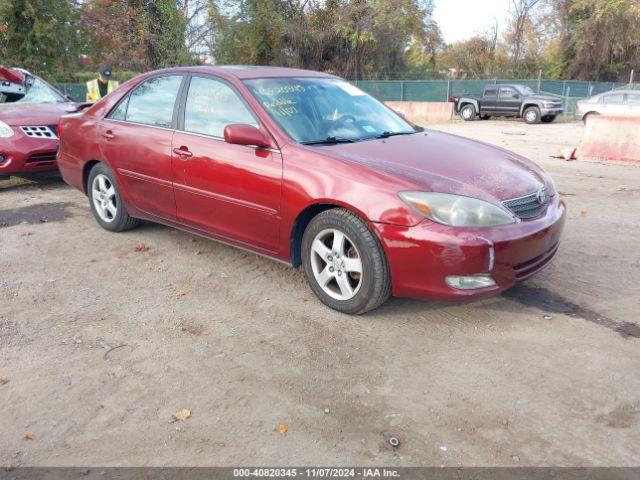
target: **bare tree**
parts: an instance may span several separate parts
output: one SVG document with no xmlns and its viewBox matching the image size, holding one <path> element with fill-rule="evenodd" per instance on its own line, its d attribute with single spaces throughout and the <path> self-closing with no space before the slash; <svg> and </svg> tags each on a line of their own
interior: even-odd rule
<svg viewBox="0 0 640 480">
<path fill-rule="evenodd" d="M 512 21 L 510 37 L 512 60 L 515 65 L 522 59 L 525 43 L 525 33 L 527 26 L 531 19 L 534 9 L 542 0 L 510 0 L 509 14 L 510 14 Z"/>
</svg>

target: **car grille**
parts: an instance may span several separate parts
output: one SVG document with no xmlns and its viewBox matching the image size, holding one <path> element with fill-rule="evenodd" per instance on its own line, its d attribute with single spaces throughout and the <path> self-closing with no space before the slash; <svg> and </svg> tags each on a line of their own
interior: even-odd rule
<svg viewBox="0 0 640 480">
<path fill-rule="evenodd" d="M 43 138 L 56 139 L 58 138 L 55 132 L 55 129 L 50 126 L 21 126 L 20 128 L 25 135 L 29 137 L 38 138 Z"/>
<path fill-rule="evenodd" d="M 549 204 L 549 195 L 545 186 L 537 192 L 521 197 L 508 200 L 502 202 L 503 205 L 519 218 L 524 220 L 537 217 L 543 214 L 546 210 Z"/>
<path fill-rule="evenodd" d="M 52 165 L 56 161 L 56 157 L 57 151 L 51 151 L 49 152 L 45 152 L 37 153 L 32 155 L 26 160 L 25 164 L 36 164 L 39 166 Z"/>
</svg>

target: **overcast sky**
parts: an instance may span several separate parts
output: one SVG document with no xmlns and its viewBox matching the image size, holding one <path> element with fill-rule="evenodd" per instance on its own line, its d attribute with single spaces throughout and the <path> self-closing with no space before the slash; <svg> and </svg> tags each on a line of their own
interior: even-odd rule
<svg viewBox="0 0 640 480">
<path fill-rule="evenodd" d="M 499 21 L 501 32 L 504 25 L 510 0 L 434 0 L 435 7 L 434 16 L 441 29 L 445 42 L 449 43 L 469 38 L 477 34 L 483 33 L 491 28 L 495 18 Z"/>
</svg>

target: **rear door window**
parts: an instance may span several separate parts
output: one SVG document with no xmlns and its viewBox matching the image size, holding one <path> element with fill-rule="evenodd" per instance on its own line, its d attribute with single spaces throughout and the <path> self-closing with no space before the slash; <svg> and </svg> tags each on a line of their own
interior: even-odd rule
<svg viewBox="0 0 640 480">
<path fill-rule="evenodd" d="M 608 104 L 623 104 L 625 99 L 625 95 L 623 94 L 611 94 L 603 97 L 603 103 Z"/>
<path fill-rule="evenodd" d="M 640 105 L 640 94 L 628 94 L 627 98 L 627 102 L 630 104 L 636 105 Z"/>
<path fill-rule="evenodd" d="M 497 97 L 497 93 L 498 89 L 496 88 L 487 88 L 486 90 L 485 88 L 484 95 L 486 97 L 490 97 L 494 98 Z"/>
<path fill-rule="evenodd" d="M 129 97 L 126 113 L 126 121 L 159 127 L 170 128 L 173 123 L 173 117 L 175 104 L 183 77 L 182 75 L 170 75 L 150 78 L 135 88 Z"/>
</svg>

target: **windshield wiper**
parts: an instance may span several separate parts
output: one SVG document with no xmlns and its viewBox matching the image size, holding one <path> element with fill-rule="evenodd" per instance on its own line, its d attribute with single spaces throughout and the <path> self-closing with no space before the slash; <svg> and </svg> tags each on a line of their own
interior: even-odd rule
<svg viewBox="0 0 640 480">
<path fill-rule="evenodd" d="M 354 143 L 356 140 L 353 139 L 343 138 L 332 136 L 330 136 L 322 140 L 317 140 L 304 142 L 300 142 L 304 145 L 332 144 L 345 143 Z"/>
<path fill-rule="evenodd" d="M 384 138 L 387 138 L 392 136 L 405 135 L 410 135 L 415 133 L 419 133 L 416 131 L 409 131 L 397 132 L 385 131 L 380 134 L 372 138 L 376 138 L 380 139 Z"/>
</svg>

